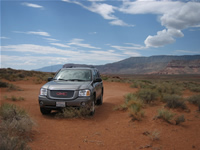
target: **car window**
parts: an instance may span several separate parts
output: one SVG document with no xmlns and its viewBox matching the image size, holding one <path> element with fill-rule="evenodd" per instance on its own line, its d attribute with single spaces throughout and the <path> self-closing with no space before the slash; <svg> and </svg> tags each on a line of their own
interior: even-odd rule
<svg viewBox="0 0 200 150">
<path fill-rule="evenodd" d="M 56 76 L 55 79 L 58 80 L 80 80 L 87 81 L 91 81 L 91 71 L 86 69 L 63 69 L 65 70 L 61 70 Z"/>
</svg>

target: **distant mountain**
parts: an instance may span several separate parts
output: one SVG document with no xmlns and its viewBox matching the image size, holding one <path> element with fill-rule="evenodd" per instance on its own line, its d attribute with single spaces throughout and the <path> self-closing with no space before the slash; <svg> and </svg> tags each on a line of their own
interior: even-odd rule
<svg viewBox="0 0 200 150">
<path fill-rule="evenodd" d="M 106 74 L 200 74 L 200 55 L 194 55 L 174 56 L 163 55 L 161 56 L 140 57 L 131 57 L 127 59 L 120 61 L 103 65 L 97 65 L 93 67 L 96 67 L 101 73 Z M 63 67 L 75 67 L 79 66 L 84 67 L 90 66 L 92 65 L 74 64 L 67 64 L 63 65 L 59 65 L 46 67 L 39 69 L 37 69 L 37 71 L 50 72 L 55 72 L 59 69 Z"/>
<path fill-rule="evenodd" d="M 170 56 L 162 55 L 164 56 L 160 56 L 142 57 L 133 57 L 117 62 L 109 64 L 99 66 L 95 66 L 100 70 L 101 73 L 108 74 L 145 74 L 160 73 L 160 71 L 165 69 L 171 61 L 178 60 L 182 60 L 186 63 L 191 63 L 192 60 L 200 60 L 200 55 L 194 55 L 176 56 Z M 200 74 L 200 72 L 196 71 L 197 72 L 190 72 L 190 74 L 196 73 L 194 74 Z M 173 72 L 168 72 L 168 74 L 173 74 Z"/>
<path fill-rule="evenodd" d="M 43 67 L 44 68 L 35 69 L 34 71 L 48 72 L 56 72 L 64 66 L 61 64 L 58 65 L 55 65 Z"/>
</svg>

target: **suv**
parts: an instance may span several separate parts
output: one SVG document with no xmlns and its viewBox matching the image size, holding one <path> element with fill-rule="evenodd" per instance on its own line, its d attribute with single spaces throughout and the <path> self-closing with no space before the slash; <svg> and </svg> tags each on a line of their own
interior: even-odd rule
<svg viewBox="0 0 200 150">
<path fill-rule="evenodd" d="M 103 93 L 104 89 L 103 87 L 103 83 L 98 70 L 95 68 L 83 68 L 79 67 L 75 68 L 71 67 L 73 68 L 63 68 L 58 71 L 54 77 L 55 78 L 48 78 L 49 82 L 42 86 L 40 90 L 39 100 L 40 110 L 43 115 L 51 113 L 51 110 L 55 110 L 60 109 L 67 107 L 83 107 L 88 108 L 91 115 L 93 115 L 95 111 L 95 104 L 97 105 L 101 105 L 103 101 Z"/>
</svg>

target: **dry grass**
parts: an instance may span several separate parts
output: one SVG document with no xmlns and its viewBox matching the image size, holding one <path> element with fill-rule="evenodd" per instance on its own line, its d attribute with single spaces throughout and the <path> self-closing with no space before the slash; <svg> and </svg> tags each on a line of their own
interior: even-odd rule
<svg viewBox="0 0 200 150">
<path fill-rule="evenodd" d="M 5 103 L 0 106 L 0 149 L 3 150 L 14 150 L 21 149 L 26 150 L 31 148 L 27 145 L 27 143 L 30 139 L 30 138 L 29 134 L 31 133 L 34 123 L 25 110 L 18 107 L 16 105 L 10 104 Z"/>
</svg>

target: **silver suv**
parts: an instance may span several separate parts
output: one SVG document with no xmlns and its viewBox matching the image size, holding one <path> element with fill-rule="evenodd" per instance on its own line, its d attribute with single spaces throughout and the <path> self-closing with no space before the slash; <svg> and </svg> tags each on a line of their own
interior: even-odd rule
<svg viewBox="0 0 200 150">
<path fill-rule="evenodd" d="M 40 110 L 42 114 L 47 114 L 51 113 L 51 110 L 61 109 L 67 107 L 85 107 L 89 108 L 91 116 L 92 115 L 93 115 L 95 111 L 95 104 L 100 106 L 103 102 L 103 93 L 104 89 L 103 87 L 103 83 L 98 70 L 95 68 L 83 68 L 79 67 L 73 68 L 74 67 L 70 68 L 63 68 L 58 71 L 54 78 L 48 78 L 49 82 L 42 86 L 40 90 L 39 99 Z"/>
</svg>

